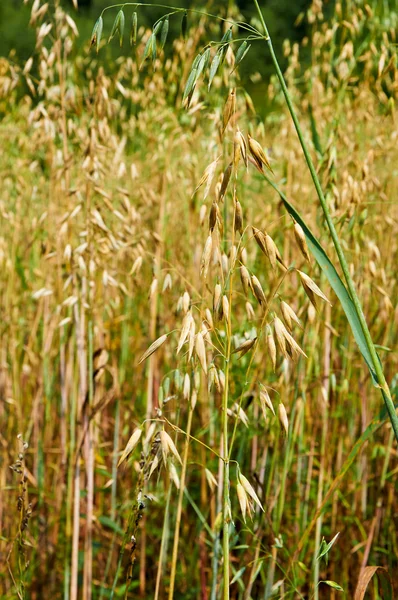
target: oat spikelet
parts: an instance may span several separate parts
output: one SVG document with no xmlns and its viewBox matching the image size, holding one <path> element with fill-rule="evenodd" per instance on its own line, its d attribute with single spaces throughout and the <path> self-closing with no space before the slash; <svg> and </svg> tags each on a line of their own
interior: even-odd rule
<svg viewBox="0 0 398 600">
<path fill-rule="evenodd" d="M 331 302 L 327 298 L 320 289 L 310 277 L 304 273 L 302 271 L 298 270 L 301 282 L 306 293 L 312 303 L 316 308 L 316 297 L 320 298 L 332 306 Z"/>
<path fill-rule="evenodd" d="M 241 156 L 247 169 L 248 166 L 247 147 L 246 141 L 243 135 L 239 129 L 238 129 L 235 135 L 234 140 L 234 163 L 235 169 L 237 168 L 240 156 Z"/>
<path fill-rule="evenodd" d="M 267 346 L 268 350 L 271 360 L 273 368 L 274 373 L 275 372 L 276 366 L 276 346 L 274 338 L 272 332 L 271 328 L 268 324 L 267 327 Z"/>
<path fill-rule="evenodd" d="M 194 319 L 192 319 L 190 324 L 189 337 L 188 361 L 188 362 L 191 360 L 194 348 L 195 342 L 195 336 L 196 328 Z"/>
<path fill-rule="evenodd" d="M 163 453 L 166 458 L 170 451 L 178 461 L 182 464 L 181 458 L 173 441 L 169 434 L 165 431 L 163 429 L 160 433 L 160 440 Z"/>
<path fill-rule="evenodd" d="M 222 308 L 224 317 L 226 322 L 228 323 L 229 321 L 229 303 L 228 299 L 226 295 L 223 295 L 222 302 Z"/>
<path fill-rule="evenodd" d="M 235 112 L 236 106 L 236 94 L 235 89 L 232 89 L 229 94 L 224 108 L 223 114 L 222 135 L 223 135 L 228 124 L 231 118 Z"/>
<path fill-rule="evenodd" d="M 190 394 L 191 383 L 189 374 L 187 372 L 184 377 L 183 390 L 183 397 L 185 400 L 189 400 Z"/>
<path fill-rule="evenodd" d="M 275 317 L 274 320 L 274 327 L 276 336 L 276 340 L 280 351 L 285 358 L 288 358 L 289 356 L 287 351 L 286 340 L 284 333 L 285 329 L 281 320 L 277 317 Z"/>
<path fill-rule="evenodd" d="M 248 480 L 243 474 L 239 473 L 238 478 L 246 493 L 250 496 L 263 512 L 265 512 L 260 500 L 257 495 L 254 489 Z"/>
<path fill-rule="evenodd" d="M 253 226 L 252 225 L 252 230 L 254 238 L 262 252 L 266 255 L 267 255 L 267 250 L 265 242 L 265 236 L 263 232 Z"/>
<path fill-rule="evenodd" d="M 249 340 L 247 340 L 238 346 L 232 353 L 232 354 L 236 353 L 240 353 L 240 357 L 244 356 L 255 344 L 257 340 L 257 337 L 254 338 Z"/>
<path fill-rule="evenodd" d="M 307 261 L 310 262 L 310 256 L 304 231 L 299 223 L 295 222 L 294 225 L 294 233 L 297 243 L 302 254 Z"/>
<path fill-rule="evenodd" d="M 250 302 L 248 301 L 247 300 L 245 305 L 247 317 L 249 321 L 255 319 L 255 313 L 253 308 Z"/>
<path fill-rule="evenodd" d="M 134 262 L 131 270 L 130 273 L 132 275 L 139 272 L 141 268 L 143 261 L 143 260 L 142 256 L 138 256 Z"/>
<path fill-rule="evenodd" d="M 208 165 L 203 174 L 197 186 L 194 191 L 194 195 L 198 190 L 201 186 L 205 184 L 204 198 L 205 200 L 210 190 L 210 189 L 215 173 L 217 167 L 218 161 L 220 157 L 217 157 L 213 162 Z"/>
<path fill-rule="evenodd" d="M 160 348 L 164 343 L 167 339 L 167 334 L 164 334 L 152 343 L 146 351 L 139 360 L 138 365 L 145 361 L 145 360 Z"/>
<path fill-rule="evenodd" d="M 243 486 L 239 481 L 237 484 L 237 494 L 240 507 L 242 514 L 243 520 L 246 524 L 246 513 L 249 505 L 247 496 Z"/>
<path fill-rule="evenodd" d="M 275 411 L 272 402 L 268 393 L 266 389 L 261 387 L 260 392 L 260 399 L 261 403 L 264 403 L 271 411 L 275 416 Z"/>
<path fill-rule="evenodd" d="M 195 351 L 203 370 L 205 374 L 207 374 L 207 370 L 206 355 L 205 345 L 202 333 L 198 332 L 196 336 L 195 345 Z"/>
<path fill-rule="evenodd" d="M 255 275 L 252 275 L 251 278 L 252 289 L 254 294 L 260 305 L 265 304 L 266 304 L 266 298 L 264 292 L 260 283 L 258 279 Z"/>
<path fill-rule="evenodd" d="M 295 322 L 302 330 L 302 325 L 299 318 L 298 317 L 294 311 L 285 301 L 281 301 L 281 309 L 282 315 L 286 325 L 290 331 L 292 330 L 293 322 Z"/>
<path fill-rule="evenodd" d="M 289 427 L 288 419 L 286 409 L 283 403 L 280 403 L 278 407 L 278 414 L 280 422 L 283 427 L 285 431 L 286 435 L 288 435 L 288 431 Z"/>
<path fill-rule="evenodd" d="M 240 203 L 237 199 L 235 202 L 235 211 L 234 228 L 235 232 L 239 232 L 241 236 L 243 233 L 243 213 L 242 208 Z"/>
<path fill-rule="evenodd" d="M 250 152 L 253 158 L 257 164 L 260 170 L 262 170 L 263 164 L 272 174 L 273 172 L 268 159 L 263 149 L 259 143 L 253 138 L 248 133 L 248 144 Z"/>
<path fill-rule="evenodd" d="M 248 291 L 250 287 L 251 290 L 251 281 L 249 272 L 247 268 L 243 265 L 241 265 L 240 270 L 240 275 L 243 289 L 246 296 L 248 295 Z"/>
<path fill-rule="evenodd" d="M 212 236 L 210 233 L 206 241 L 202 256 L 201 263 L 201 268 L 200 272 L 204 279 L 206 279 L 208 272 L 212 251 Z"/>
<path fill-rule="evenodd" d="M 188 337 L 191 325 L 191 320 L 193 319 L 191 311 L 188 311 L 183 320 L 182 327 L 178 344 L 177 349 L 177 356 Z"/>
<path fill-rule="evenodd" d="M 228 186 L 231 177 L 233 164 L 232 165 L 232 161 L 227 167 L 224 172 L 220 188 L 218 195 L 218 201 L 220 202 L 224 199 Z"/>
<path fill-rule="evenodd" d="M 186 313 L 188 312 L 190 305 L 190 296 L 188 292 L 186 291 L 185 291 L 182 298 L 182 304 L 183 312 Z"/>
<path fill-rule="evenodd" d="M 217 221 L 217 204 L 213 202 L 209 215 L 209 231 L 212 232 L 213 232 L 215 226 Z"/>
<path fill-rule="evenodd" d="M 140 428 L 136 428 L 138 429 L 135 429 L 128 442 L 117 464 L 118 468 L 129 456 L 133 451 L 137 445 L 140 439 L 142 434 L 142 430 Z"/>
<path fill-rule="evenodd" d="M 217 283 L 215 287 L 213 298 L 213 314 L 217 317 L 219 310 L 222 291 L 221 285 Z"/>
<path fill-rule="evenodd" d="M 206 320 L 208 325 L 209 325 L 210 329 L 214 329 L 213 317 L 209 308 L 206 308 L 205 313 Z"/>
</svg>

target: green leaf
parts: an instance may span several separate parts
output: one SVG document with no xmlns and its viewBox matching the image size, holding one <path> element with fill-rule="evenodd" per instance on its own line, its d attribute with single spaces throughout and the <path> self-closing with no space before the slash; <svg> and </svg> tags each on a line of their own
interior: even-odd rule
<svg viewBox="0 0 398 600">
<path fill-rule="evenodd" d="M 219 67 L 221 61 L 222 53 L 221 55 L 222 49 L 219 49 L 213 59 L 211 65 L 210 69 L 209 80 L 208 89 L 210 90 L 211 85 L 215 75 Z"/>
<path fill-rule="evenodd" d="M 221 65 L 224 61 L 229 47 L 229 45 L 232 40 L 232 26 L 231 26 L 224 35 L 221 41 L 221 49 L 220 47 L 221 53 Z"/>
<path fill-rule="evenodd" d="M 199 78 L 204 70 L 206 69 L 209 63 L 210 53 L 210 47 L 206 49 L 205 49 L 198 62 L 197 71 L 197 78 Z"/>
<path fill-rule="evenodd" d="M 131 29 L 130 38 L 130 43 L 131 45 L 135 45 L 137 40 L 138 17 L 137 12 L 133 12 L 132 17 Z"/>
<path fill-rule="evenodd" d="M 161 31 L 160 41 L 160 45 L 163 50 L 164 47 L 166 42 L 169 29 L 169 17 L 167 16 L 163 21 L 163 23 Z"/>
<path fill-rule="evenodd" d="M 280 195 L 285 207 L 289 213 L 302 228 L 306 237 L 308 247 L 324 273 L 334 291 L 339 299 L 351 328 L 356 342 L 367 364 L 374 384 L 378 386 L 376 374 L 372 365 L 372 358 L 368 348 L 366 342 L 359 319 L 352 300 L 343 282 L 339 276 L 334 266 L 318 241 L 312 233 L 300 215 L 288 201 L 286 197 L 273 185 Z M 267 177 L 268 182 L 272 183 Z"/>
<path fill-rule="evenodd" d="M 235 64 L 233 69 L 232 72 L 236 71 L 235 70 L 238 66 L 243 60 L 249 51 L 251 47 L 251 44 L 247 45 L 247 41 L 244 41 L 239 48 L 236 55 L 235 60 Z"/>
<path fill-rule="evenodd" d="M 182 102 L 184 104 L 185 101 L 189 95 L 193 92 L 197 79 L 197 69 L 193 66 L 190 73 L 184 90 Z"/>
<path fill-rule="evenodd" d="M 123 530 L 118 523 L 114 521 L 109 517 L 105 515 L 102 515 L 98 517 L 99 522 L 104 526 L 107 527 L 116 533 L 123 535 L 124 531 Z"/>
<path fill-rule="evenodd" d="M 154 66 L 156 59 L 157 54 L 156 41 L 156 36 L 154 33 L 152 36 L 151 50 L 151 54 L 152 62 L 153 66 Z"/>
</svg>

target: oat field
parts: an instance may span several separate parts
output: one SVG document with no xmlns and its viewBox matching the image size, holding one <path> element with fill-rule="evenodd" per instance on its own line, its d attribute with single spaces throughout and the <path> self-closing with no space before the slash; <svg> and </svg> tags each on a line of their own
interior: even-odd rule
<svg viewBox="0 0 398 600">
<path fill-rule="evenodd" d="M 247 21 L 232 1 L 158 8 L 152 29 L 142 24 L 142 15 L 151 16 L 152 7 L 144 3 L 110 6 L 94 20 L 92 38 L 76 52 L 78 2 L 26 0 L 37 42 L 27 63 L 12 52 L 0 60 L 0 177 L 0 598 L 12 600 L 102 600 L 114 598 L 230 600 L 303 599 L 391 599 L 398 595 L 397 405 L 398 387 L 398 207 L 397 42 L 398 8 L 393 0 L 313 1 L 299 18 L 309 35 L 298 42 L 271 46 L 272 22 L 263 22 L 261 2 L 253 1 L 257 16 Z M 274 67 L 274 76 L 243 78 L 245 63 L 254 55 Z M 129 53 L 111 58 L 120 41 Z"/>
</svg>

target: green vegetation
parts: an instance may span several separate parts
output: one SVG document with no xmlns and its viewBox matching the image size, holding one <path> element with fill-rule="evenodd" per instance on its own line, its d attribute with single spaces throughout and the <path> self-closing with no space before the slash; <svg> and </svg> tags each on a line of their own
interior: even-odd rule
<svg viewBox="0 0 398 600">
<path fill-rule="evenodd" d="M 294 35 L 277 22 L 285 3 L 269 3 L 263 13 L 259 3 L 165 7 L 103 4 L 75 13 L 72 3 L 35 1 L 20 8 L 33 27 L 14 54 L 12 36 L 0 64 L 0 126 L 3 143 L 0 251 L 0 397 L 1 441 L 4 450 L 0 464 L 1 598 L 191 598 L 248 600 L 258 598 L 392 598 L 397 591 L 396 479 L 397 315 L 396 101 L 398 83 L 394 2 L 302 3 Z"/>
</svg>

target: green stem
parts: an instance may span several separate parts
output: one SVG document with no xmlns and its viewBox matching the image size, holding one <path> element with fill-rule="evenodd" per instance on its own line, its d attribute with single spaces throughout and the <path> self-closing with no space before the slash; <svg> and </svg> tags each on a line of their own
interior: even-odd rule
<svg viewBox="0 0 398 600">
<path fill-rule="evenodd" d="M 348 265 L 324 195 L 312 160 L 306 143 L 304 139 L 303 133 L 281 70 L 260 8 L 257 0 L 253 0 L 255 5 L 265 33 L 264 39 L 266 40 L 276 72 L 279 81 L 291 116 L 314 184 L 339 260 L 347 285 L 352 300 L 365 338 L 368 349 L 372 359 L 373 367 L 378 381 L 394 432 L 396 439 L 398 443 L 398 417 L 396 413 L 390 390 L 384 375 L 383 370 L 367 325 L 365 317 L 363 313 L 360 301 L 356 292 L 355 286 L 350 274 Z"/>
</svg>

